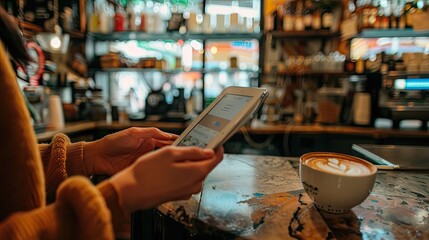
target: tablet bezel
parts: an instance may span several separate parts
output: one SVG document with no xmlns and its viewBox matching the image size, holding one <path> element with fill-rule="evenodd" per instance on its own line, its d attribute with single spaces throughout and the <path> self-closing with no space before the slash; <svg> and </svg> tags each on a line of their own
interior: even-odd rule
<svg viewBox="0 0 429 240">
<path fill-rule="evenodd" d="M 268 95 L 267 89 L 263 88 L 230 86 L 224 89 L 208 107 L 185 129 L 175 141 L 173 145 L 177 146 L 200 122 L 219 102 L 225 95 L 229 94 L 247 96 L 253 97 L 244 108 L 232 118 L 224 128 L 209 142 L 205 148 L 213 149 L 221 145 L 233 135 L 237 132 L 237 130 L 245 124 L 252 118 L 254 113 L 258 110 Z"/>
</svg>

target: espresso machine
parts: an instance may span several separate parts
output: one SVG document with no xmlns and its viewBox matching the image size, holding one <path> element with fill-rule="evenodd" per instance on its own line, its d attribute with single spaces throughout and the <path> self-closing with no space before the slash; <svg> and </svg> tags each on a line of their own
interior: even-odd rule
<svg viewBox="0 0 429 240">
<path fill-rule="evenodd" d="M 378 102 L 379 106 L 379 117 L 391 119 L 393 123 L 393 128 L 398 129 L 402 120 L 420 120 L 422 123 L 420 128 L 427 131 L 427 121 L 429 121 L 429 73 L 410 74 L 405 71 L 393 71 L 382 76 L 382 85 L 379 94 L 379 98 Z"/>
</svg>

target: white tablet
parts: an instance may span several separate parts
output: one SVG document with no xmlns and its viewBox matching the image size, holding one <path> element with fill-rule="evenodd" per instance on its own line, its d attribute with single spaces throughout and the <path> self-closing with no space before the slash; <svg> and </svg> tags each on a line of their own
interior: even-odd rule
<svg viewBox="0 0 429 240">
<path fill-rule="evenodd" d="M 262 104 L 268 95 L 267 90 L 263 88 L 245 87 L 238 87 L 232 86 L 224 89 L 218 97 L 192 122 L 176 140 L 172 145 L 183 146 L 197 146 L 203 148 L 208 148 L 213 149 L 222 144 L 230 137 L 241 127 L 250 120 Z"/>
</svg>

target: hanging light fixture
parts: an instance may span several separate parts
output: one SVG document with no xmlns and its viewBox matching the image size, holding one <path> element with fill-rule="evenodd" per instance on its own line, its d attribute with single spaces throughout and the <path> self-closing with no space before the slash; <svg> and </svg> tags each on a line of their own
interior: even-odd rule
<svg viewBox="0 0 429 240">
<path fill-rule="evenodd" d="M 54 14 L 52 26 L 53 26 L 53 32 L 41 32 L 35 36 L 43 50 L 48 52 L 55 53 L 63 53 L 63 54 L 67 52 L 68 46 L 70 39 L 70 34 L 62 34 L 62 29 L 58 23 L 59 13 L 58 4 L 58 0 L 54 0 Z"/>
<path fill-rule="evenodd" d="M 62 30 L 60 26 L 59 25 L 55 25 L 54 28 L 54 35 L 50 40 L 50 46 L 51 48 L 56 50 L 60 50 L 63 43 L 62 38 L 61 40 L 62 34 Z"/>
</svg>

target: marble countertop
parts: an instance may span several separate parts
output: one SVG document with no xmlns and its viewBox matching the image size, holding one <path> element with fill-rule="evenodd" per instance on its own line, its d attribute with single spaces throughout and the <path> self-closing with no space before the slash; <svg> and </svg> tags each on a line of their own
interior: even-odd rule
<svg viewBox="0 0 429 240">
<path fill-rule="evenodd" d="M 159 213 L 180 222 L 192 235 L 202 237 L 197 239 L 378 239 L 429 239 L 429 171 L 424 172 L 410 171 L 378 171 L 375 187 L 369 197 L 362 203 L 344 214 L 332 214 L 317 210 L 303 190 L 298 174 L 298 158 L 263 156 L 241 155 L 225 155 L 224 160 L 210 174 L 205 181 L 202 192 L 185 201 L 170 202 L 158 207 Z"/>
</svg>

